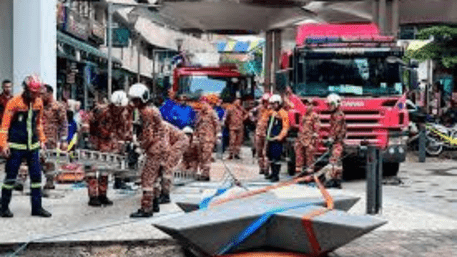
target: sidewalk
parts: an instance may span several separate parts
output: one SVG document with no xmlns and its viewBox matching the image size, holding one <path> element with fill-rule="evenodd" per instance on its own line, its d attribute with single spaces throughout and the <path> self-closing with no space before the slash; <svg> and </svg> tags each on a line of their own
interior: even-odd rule
<svg viewBox="0 0 457 257">
<path fill-rule="evenodd" d="M 129 218 L 129 214 L 139 207 L 140 193 L 113 190 L 109 189 L 109 196 L 114 202 L 114 206 L 103 208 L 95 208 L 87 206 L 87 188 L 73 188 L 69 185 L 57 185 L 57 193 L 65 195 L 59 199 L 43 199 L 43 206 L 54 214 L 51 219 L 30 217 L 30 197 L 15 192 L 10 206 L 15 216 L 11 219 L 0 219 L 0 256 L 2 252 L 1 245 L 15 245 L 29 242 L 34 243 L 75 244 L 88 250 L 81 243 L 88 242 L 92 245 L 96 242 L 112 244 L 123 249 L 125 242 L 166 242 L 168 249 L 175 254 L 166 256 L 180 256 L 180 247 L 175 245 L 174 241 L 151 225 L 153 220 L 171 218 L 183 212 L 174 204 L 161 205 L 161 213 L 151 218 L 137 220 Z M 413 257 L 429 256 L 450 257 L 457 256 L 457 213 L 455 218 L 428 211 L 418 205 L 407 201 L 411 192 L 397 188 L 384 187 L 383 212 L 376 216 L 389 222 L 385 225 L 328 255 L 332 257 L 409 256 Z M 256 187 L 267 184 L 250 158 L 240 161 L 230 161 L 224 162 L 237 178 Z M 212 182 L 203 187 L 201 182 L 175 188 L 173 198 L 188 194 L 201 195 L 204 191 L 208 192 L 219 186 L 217 182 L 222 180 L 225 168 L 223 163 L 219 160 L 212 165 Z M 365 214 L 365 193 L 362 186 L 364 181 L 343 183 L 344 190 L 333 189 L 328 191 L 334 196 L 340 194 L 357 196 L 362 198 L 348 213 Z M 289 187 L 273 190 L 277 197 L 312 196 L 321 196 L 316 188 L 299 185 L 294 185 Z M 30 247 L 24 256 L 33 256 L 34 247 Z M 438 163 L 427 163 L 420 166 L 434 168 Z M 136 255 L 121 254 L 105 256 L 142 256 Z M 51 250 L 45 247 L 39 249 L 44 253 Z M 246 149 L 243 150 L 244 156 L 249 156 Z M 454 162 L 446 164 L 452 169 Z M 417 168 L 413 163 L 408 169 Z M 60 256 L 50 254 L 41 256 Z M 83 255 L 87 256 L 103 256 L 105 255 Z M 456 179 L 456 177 L 448 177 L 448 179 Z M 103 248 L 111 249 L 115 246 Z"/>
</svg>

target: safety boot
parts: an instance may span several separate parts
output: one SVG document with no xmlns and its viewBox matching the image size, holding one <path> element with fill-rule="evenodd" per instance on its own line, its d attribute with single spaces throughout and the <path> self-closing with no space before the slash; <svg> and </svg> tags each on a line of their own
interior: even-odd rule
<svg viewBox="0 0 457 257">
<path fill-rule="evenodd" d="M 278 182 L 279 180 L 279 176 L 281 165 L 279 164 L 271 164 L 271 167 L 272 173 L 269 180 L 272 182 Z"/>
<path fill-rule="evenodd" d="M 102 204 L 99 199 L 99 197 L 90 197 L 90 199 L 88 203 L 89 206 L 98 207 L 102 206 Z"/>
<path fill-rule="evenodd" d="M 171 202 L 170 197 L 170 195 L 168 194 L 162 193 L 159 199 L 159 203 L 162 204 L 166 204 Z"/>
<path fill-rule="evenodd" d="M 153 206 L 152 208 L 153 212 L 160 212 L 159 198 L 154 198 L 153 202 Z"/>
<path fill-rule="evenodd" d="M 32 216 L 36 216 L 41 217 L 48 218 L 52 216 L 52 214 L 44 209 L 45 208 L 40 208 L 37 210 L 33 210 L 32 212 Z"/>
<path fill-rule="evenodd" d="M 98 197 L 98 199 L 102 206 L 103 205 L 109 206 L 113 205 L 113 202 L 109 199 L 108 199 L 106 195 L 102 195 Z"/>
<path fill-rule="evenodd" d="M 146 218 L 151 217 L 153 216 L 153 212 L 152 210 L 150 211 L 145 211 L 142 209 L 138 209 L 138 211 L 134 213 L 133 212 L 130 216 L 130 218 Z"/>
<path fill-rule="evenodd" d="M 12 212 L 11 212 L 9 208 L 8 208 L 4 210 L 1 210 L 0 213 L 0 217 L 7 218 L 12 218 L 14 216 Z"/>
</svg>

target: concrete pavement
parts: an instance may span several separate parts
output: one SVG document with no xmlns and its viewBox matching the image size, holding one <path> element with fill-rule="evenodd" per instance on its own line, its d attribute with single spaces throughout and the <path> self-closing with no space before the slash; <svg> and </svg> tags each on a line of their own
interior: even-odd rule
<svg viewBox="0 0 457 257">
<path fill-rule="evenodd" d="M 358 257 L 377 256 L 429 256 L 450 257 L 457 256 L 457 173 L 457 161 L 443 161 L 442 162 L 412 163 L 402 164 L 400 174 L 404 184 L 400 186 L 383 186 L 383 212 L 377 216 L 388 221 L 388 224 L 334 252 L 330 256 Z M 12 219 L 0 219 L 0 245 L 25 243 L 30 242 L 54 243 L 107 242 L 137 242 L 141 240 L 170 240 L 169 237 L 151 226 L 153 220 L 168 218 L 182 213 L 175 204 L 161 205 L 162 213 L 149 219 L 133 220 L 127 216 L 139 207 L 140 193 L 110 190 L 109 196 L 114 202 L 114 207 L 94 208 L 87 206 L 87 190 L 66 185 L 57 185 L 57 192 L 65 197 L 54 199 L 44 199 L 44 206 L 54 214 L 50 220 L 30 217 L 30 201 L 28 196 L 14 193 L 11 209 L 16 216 Z M 244 160 L 225 162 L 235 176 L 254 187 L 267 184 L 259 174 L 257 168 L 250 157 L 249 151 L 246 147 L 243 151 Z M 365 181 L 352 181 L 343 183 L 343 190 L 329 190 L 332 195 L 344 194 L 358 196 L 362 198 L 349 212 L 356 214 L 365 214 Z M 296 195 L 316 196 L 320 194 L 316 188 L 300 185 L 274 190 L 277 197 L 290 197 Z M 195 184 L 176 188 L 173 197 L 178 197 L 183 194 L 192 194 L 199 195 L 211 193 L 218 184 L 213 182 L 204 188 L 200 182 Z M 222 180 L 225 167 L 219 159 L 212 167 L 212 181 L 217 182 Z M 283 173 L 283 179 L 288 176 Z M 29 253 L 34 247 L 29 247 Z"/>
</svg>

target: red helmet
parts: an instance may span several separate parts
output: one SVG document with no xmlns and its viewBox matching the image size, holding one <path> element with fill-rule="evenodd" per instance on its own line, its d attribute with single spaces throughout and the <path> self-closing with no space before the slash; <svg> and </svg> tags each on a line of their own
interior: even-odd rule
<svg viewBox="0 0 457 257">
<path fill-rule="evenodd" d="M 209 103 L 209 99 L 205 96 L 201 96 L 199 100 L 199 102 L 204 103 Z"/>
<path fill-rule="evenodd" d="M 42 88 L 43 84 L 39 77 L 36 75 L 31 75 L 27 77 L 26 78 L 24 81 L 25 87 L 26 85 L 30 92 L 40 92 Z"/>
</svg>

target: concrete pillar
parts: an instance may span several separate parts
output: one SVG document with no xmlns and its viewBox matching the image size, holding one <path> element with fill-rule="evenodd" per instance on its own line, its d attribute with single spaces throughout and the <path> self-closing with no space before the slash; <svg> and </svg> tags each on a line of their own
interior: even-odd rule
<svg viewBox="0 0 457 257">
<path fill-rule="evenodd" d="M 12 38 L 13 32 L 13 0 L 0 0 L 0 63 L 0 82 L 6 79 L 13 80 L 13 42 Z"/>
<path fill-rule="evenodd" d="M 278 70 L 280 70 L 281 49 L 281 31 L 279 30 L 275 30 L 274 33 L 273 52 L 273 62 L 272 77 L 272 81 L 275 86 L 276 86 L 276 77 L 275 75 Z"/>
<path fill-rule="evenodd" d="M 400 16 L 399 9 L 399 0 L 393 0 L 392 3 L 392 26 L 391 24 L 392 32 L 393 36 L 394 36 L 397 38 L 399 34 L 399 14 Z"/>
<path fill-rule="evenodd" d="M 378 21 L 378 0 L 372 0 L 372 21 L 376 23 L 378 23 L 379 19 Z"/>
<path fill-rule="evenodd" d="M 54 94 L 56 94 L 56 6 L 57 0 L 14 0 L 13 13 L 13 71 L 13 78 L 15 85 L 13 89 L 13 93 L 18 93 L 21 89 L 20 84 L 26 76 L 32 73 L 36 73 L 42 78 L 44 82 L 54 87 Z"/>
<path fill-rule="evenodd" d="M 273 31 L 267 31 L 266 34 L 266 43 L 264 55 L 265 55 L 265 61 L 264 65 L 265 69 L 265 81 L 264 83 L 266 92 L 270 92 L 270 87 L 272 79 L 272 75 L 271 71 L 273 58 L 272 59 L 273 51 Z"/>
<path fill-rule="evenodd" d="M 387 9 L 387 5 L 386 0 L 379 0 L 378 25 L 381 31 L 381 33 L 385 35 L 387 31 L 386 32 L 387 28 L 386 18 L 387 14 L 386 13 Z"/>
</svg>

